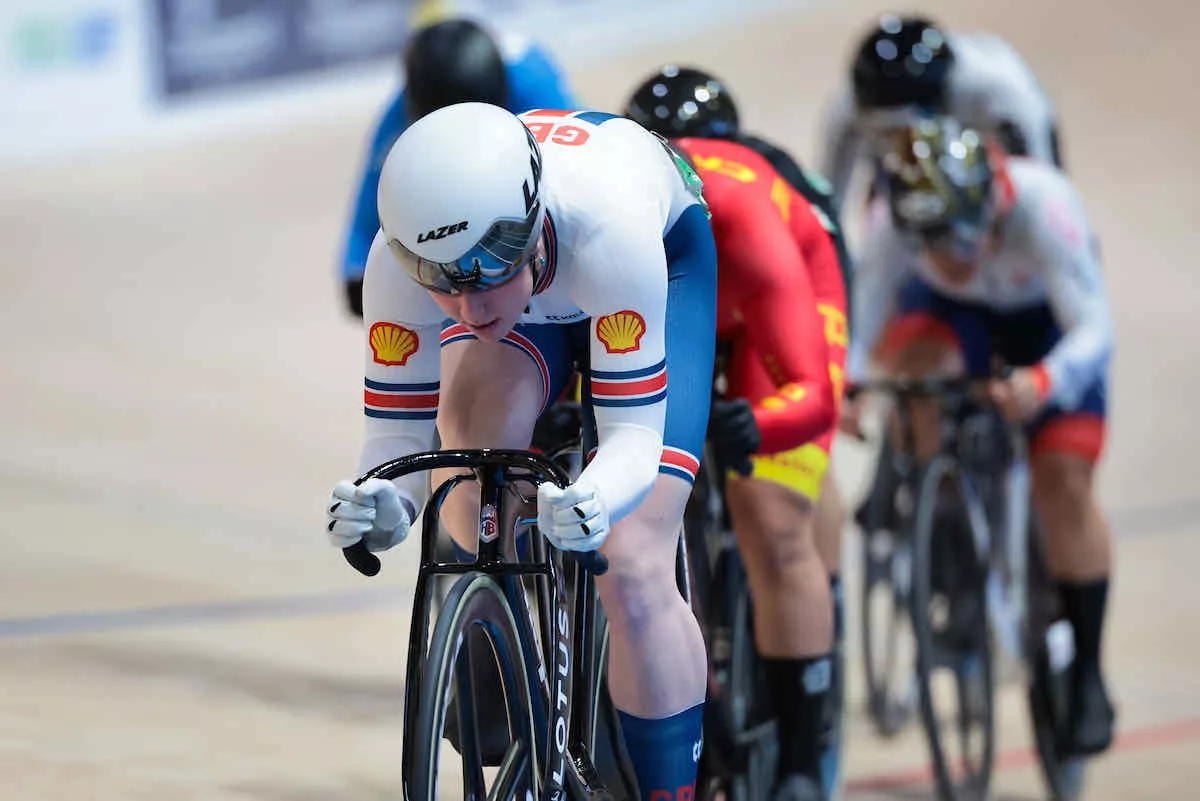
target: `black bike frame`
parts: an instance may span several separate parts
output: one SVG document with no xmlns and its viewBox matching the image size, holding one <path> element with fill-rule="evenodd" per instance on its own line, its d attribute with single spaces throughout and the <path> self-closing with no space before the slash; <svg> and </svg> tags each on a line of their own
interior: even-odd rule
<svg viewBox="0 0 1200 801">
<path fill-rule="evenodd" d="M 542 537 L 531 538 L 532 559 L 509 560 L 503 552 L 507 540 L 515 538 L 507 525 L 510 501 L 522 500 L 512 485 L 550 481 L 563 488 L 570 482 L 566 472 L 550 459 L 524 450 L 481 449 L 423 452 L 388 461 L 365 474 L 356 483 L 372 478 L 392 480 L 411 473 L 447 468 L 470 468 L 473 473 L 448 478 L 432 493 L 422 515 L 420 563 L 414 593 L 405 684 L 405 744 L 422 735 L 415 730 L 430 619 L 429 588 L 434 577 L 479 572 L 497 577 L 516 612 L 528 607 L 520 578 L 528 576 L 541 577 L 538 608 L 543 648 L 539 650 L 530 630 L 519 633 L 531 678 L 530 696 L 548 700 L 548 717 L 535 705 L 535 731 L 546 741 L 536 744 L 543 755 L 543 798 L 549 801 L 565 798 L 568 780 L 584 798 L 600 797 L 605 791 L 591 758 L 592 706 L 584 701 L 597 691 L 598 678 L 592 670 L 571 669 L 576 657 L 584 667 L 594 666 L 596 605 L 593 574 L 605 572 L 608 562 L 599 552 L 566 553 L 550 548 Z M 454 488 L 469 480 L 479 483 L 480 511 L 476 558 L 469 562 L 442 562 L 436 557 L 441 506 Z M 360 542 L 345 549 L 347 561 L 369 576 L 378 571 L 377 560 Z M 401 769 L 407 793 L 410 776 L 410 747 L 404 746 Z M 542 656 L 548 648 L 553 666 L 547 671 Z M 533 621 L 521 620 L 522 628 Z"/>
</svg>

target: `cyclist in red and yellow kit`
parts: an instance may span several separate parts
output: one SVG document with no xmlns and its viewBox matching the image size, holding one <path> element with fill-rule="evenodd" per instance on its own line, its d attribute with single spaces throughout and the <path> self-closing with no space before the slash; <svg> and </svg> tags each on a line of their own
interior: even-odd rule
<svg viewBox="0 0 1200 801">
<path fill-rule="evenodd" d="M 824 215 L 773 168 L 756 150 L 731 138 L 689 138 L 689 134 L 714 137 L 704 102 L 673 108 L 669 82 L 682 71 L 668 67 L 631 100 L 626 114 L 666 138 L 690 161 L 702 179 L 718 253 L 718 352 L 724 354 L 725 393 L 711 408 L 709 436 L 719 461 L 728 471 L 725 494 L 754 599 L 755 642 L 777 710 L 780 754 L 775 801 L 819 801 L 824 795 L 820 761 L 826 699 L 830 684 L 834 621 L 828 573 L 814 542 L 815 510 L 829 462 L 829 451 L 835 431 L 846 350 L 846 292 L 841 262 Z M 722 87 L 706 75 L 701 82 L 684 76 L 711 100 Z"/>
</svg>

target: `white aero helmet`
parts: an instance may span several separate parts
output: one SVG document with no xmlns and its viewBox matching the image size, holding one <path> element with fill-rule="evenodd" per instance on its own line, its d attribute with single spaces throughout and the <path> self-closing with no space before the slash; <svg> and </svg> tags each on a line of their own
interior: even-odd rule
<svg viewBox="0 0 1200 801">
<path fill-rule="evenodd" d="M 427 289 L 444 294 L 456 294 L 465 289 L 489 289 L 510 280 L 533 255 L 545 214 L 540 188 L 542 166 L 541 153 L 531 133 L 517 117 L 499 106 L 470 102 L 443 107 L 418 120 L 396 140 L 382 167 L 377 199 L 381 228 L 391 252 L 414 280 Z"/>
</svg>

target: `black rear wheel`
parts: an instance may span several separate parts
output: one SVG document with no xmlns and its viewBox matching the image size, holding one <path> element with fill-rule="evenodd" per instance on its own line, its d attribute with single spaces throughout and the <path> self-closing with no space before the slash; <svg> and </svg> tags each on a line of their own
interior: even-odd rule
<svg viewBox="0 0 1200 801">
<path fill-rule="evenodd" d="M 982 503 L 951 461 L 940 456 L 929 463 L 920 482 L 913 528 L 912 618 L 917 650 L 917 674 L 921 713 L 940 796 L 943 801 L 982 801 L 988 794 L 995 750 L 994 699 L 991 642 L 986 596 L 986 520 Z"/>
<path fill-rule="evenodd" d="M 535 714 L 535 704 L 541 704 L 540 694 L 535 694 L 522 650 L 517 619 L 503 590 L 491 577 L 480 573 L 463 574 L 446 596 L 431 639 L 424 671 L 416 727 L 420 739 L 413 746 L 413 781 L 406 796 L 413 801 L 438 801 L 439 784 L 454 774 L 452 766 L 456 750 L 460 760 L 462 788 L 448 787 L 441 797 L 524 801 L 528 794 L 539 799 L 542 778 L 540 737 L 534 722 L 545 717 Z M 447 742 L 447 709 L 458 717 L 453 728 L 455 744 Z M 484 675 L 499 676 L 499 686 L 481 686 L 473 677 Z M 480 712 L 496 709 L 495 698 L 503 699 L 501 721 Z M 505 737 L 497 749 L 494 728 L 502 726 Z"/>
</svg>

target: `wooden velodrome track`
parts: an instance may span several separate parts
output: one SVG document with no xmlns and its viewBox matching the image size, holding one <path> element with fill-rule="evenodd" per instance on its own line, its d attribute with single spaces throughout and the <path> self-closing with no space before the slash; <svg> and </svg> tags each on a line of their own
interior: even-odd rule
<svg viewBox="0 0 1200 801">
<path fill-rule="evenodd" d="M 366 130 L 377 109 L 364 107 L 357 116 L 262 135 L 6 174 L 0 182 L 1 335 L 0 521 L 0 787 L 13 799 L 339 801 L 398 798 L 401 671 L 414 548 L 399 548 L 374 582 L 352 573 L 323 539 L 322 506 L 332 483 L 354 467 L 360 422 L 360 334 L 341 314 L 332 267 Z M 1022 50 L 1061 106 L 1068 163 L 1101 236 L 1119 343 L 1112 384 L 1112 430 L 1100 486 L 1117 534 L 1118 570 L 1106 651 L 1121 713 L 1121 741 L 1091 772 L 1089 801 L 1178 800 L 1200 798 L 1200 672 L 1196 668 L 1200 498 L 1195 477 L 1200 431 L 1188 410 L 1200 389 L 1196 317 L 1195 226 L 1200 214 L 1200 172 L 1193 154 L 1196 90 L 1190 35 L 1200 21 L 1196 6 L 1158 0 L 1135 3 L 933 1 L 923 7 L 959 28 L 985 28 L 1006 36 Z M 573 73 L 582 97 L 595 107 L 613 107 L 645 72 L 668 58 L 701 63 L 723 75 L 738 93 L 746 123 L 812 160 L 817 113 L 843 67 L 849 42 L 881 3 L 849 0 L 828 8 L 798 9 L 700 38 L 639 49 Z M 892 743 L 875 740 L 856 705 L 848 761 L 851 799 L 928 798 L 923 740 L 916 729 Z M 1029 758 L 1023 705 L 1011 691 L 1004 702 L 996 800 L 1042 798 Z M 838 473 L 852 499 L 864 488 L 866 447 L 840 443 Z"/>
</svg>

